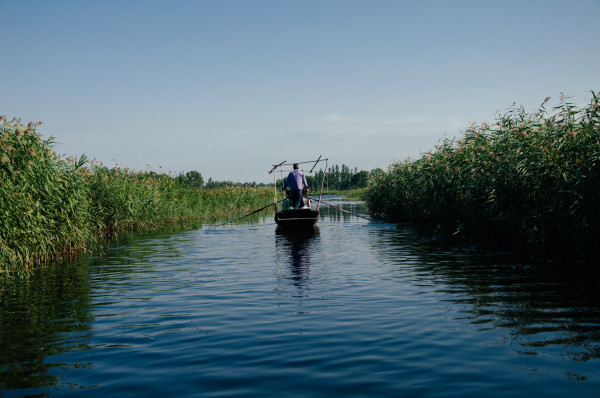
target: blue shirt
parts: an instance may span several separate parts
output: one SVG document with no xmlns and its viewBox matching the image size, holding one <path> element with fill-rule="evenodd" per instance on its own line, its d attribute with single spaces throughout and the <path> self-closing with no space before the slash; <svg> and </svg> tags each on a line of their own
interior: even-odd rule
<svg viewBox="0 0 600 398">
<path fill-rule="evenodd" d="M 284 190 L 289 184 L 291 190 L 300 190 L 304 188 L 304 187 L 308 188 L 307 181 L 303 172 L 298 169 L 296 169 L 288 174 L 287 180 L 284 186 Z"/>
</svg>

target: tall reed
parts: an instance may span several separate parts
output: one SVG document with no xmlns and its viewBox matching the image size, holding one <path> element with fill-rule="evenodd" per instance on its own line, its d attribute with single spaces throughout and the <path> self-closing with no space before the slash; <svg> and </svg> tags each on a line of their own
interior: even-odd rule
<svg viewBox="0 0 600 398">
<path fill-rule="evenodd" d="M 137 171 L 119 167 L 110 169 L 96 164 L 84 170 L 90 193 L 91 212 L 94 222 L 94 230 L 110 232 L 157 225 L 167 222 L 180 221 L 213 217 L 262 206 L 272 200 L 272 187 L 225 187 L 217 189 L 200 189 L 187 185 L 181 185 L 178 179 L 165 174 Z"/>
<path fill-rule="evenodd" d="M 517 249 L 531 251 L 543 255 L 569 255 L 581 258 L 594 249 L 600 230 L 600 99 L 593 91 L 590 104 L 580 108 L 562 98 L 560 103 L 549 111 L 546 109 L 548 98 L 536 112 L 529 114 L 521 107 L 512 107 L 491 125 L 486 123 L 469 125 L 462 138 L 456 141 L 445 139 L 432 151 L 417 159 L 391 164 L 387 171 L 373 177 L 364 195 L 373 217 L 393 221 L 414 221 L 429 224 L 459 234 L 481 235 L 513 245 Z"/>
<path fill-rule="evenodd" d="M 131 170 L 121 167 L 108 168 L 95 162 L 89 163 L 85 157 L 61 159 L 52 148 L 53 137 L 44 141 L 36 131 L 37 124 L 22 125 L 19 120 L 0 117 L 0 271 L 25 270 L 33 265 L 48 262 L 85 249 L 93 242 L 107 233 L 157 226 L 165 223 L 222 216 L 264 206 L 272 200 L 272 187 L 224 187 L 220 189 L 202 189 L 186 184 L 169 175 Z"/>
<path fill-rule="evenodd" d="M 15 119 L 9 121 L 4 117 L 0 117 L 0 258 L 4 268 L 26 267 L 34 263 L 44 262 L 56 257 L 60 253 L 69 253 L 83 248 L 92 237 L 89 226 L 87 191 L 82 176 L 73 172 L 73 165 L 61 160 L 51 148 L 51 140 L 42 140 L 35 130 L 36 124 L 22 125 Z"/>
</svg>

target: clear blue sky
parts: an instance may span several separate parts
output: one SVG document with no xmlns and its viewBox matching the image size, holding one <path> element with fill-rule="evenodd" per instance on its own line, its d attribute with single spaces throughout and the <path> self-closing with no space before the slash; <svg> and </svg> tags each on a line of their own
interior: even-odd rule
<svg viewBox="0 0 600 398">
<path fill-rule="evenodd" d="M 562 91 L 579 105 L 589 102 L 591 90 L 600 91 L 600 48 L 598 37 L 600 0 L 419 1 L 349 0 L 175 0 L 171 1 L 97 0 L 0 0 L 0 115 L 45 123 L 39 130 L 44 136 L 56 136 L 58 153 L 72 155 L 86 154 L 112 167 L 113 159 L 131 168 L 179 172 L 197 169 L 205 179 L 272 182 L 267 173 L 273 163 L 316 159 L 321 153 L 333 163 L 368 170 L 429 151 L 441 137 L 459 135 L 470 122 L 494 121 L 494 112 L 506 110 L 514 101 L 532 111 L 549 95 L 556 104 Z"/>
</svg>

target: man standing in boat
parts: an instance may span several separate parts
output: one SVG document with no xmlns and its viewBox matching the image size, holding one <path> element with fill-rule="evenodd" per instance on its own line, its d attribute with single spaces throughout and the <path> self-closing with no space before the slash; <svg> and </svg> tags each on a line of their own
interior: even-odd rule
<svg viewBox="0 0 600 398">
<path fill-rule="evenodd" d="M 304 187 L 308 193 L 308 186 L 306 178 L 303 172 L 299 168 L 297 163 L 293 163 L 293 171 L 289 173 L 283 189 L 289 186 L 291 191 L 291 199 L 294 208 L 300 208 L 302 201 L 302 192 Z"/>
</svg>

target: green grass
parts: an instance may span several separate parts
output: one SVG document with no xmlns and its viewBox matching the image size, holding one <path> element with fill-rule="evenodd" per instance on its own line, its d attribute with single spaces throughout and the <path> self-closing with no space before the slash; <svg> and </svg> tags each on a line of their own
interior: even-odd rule
<svg viewBox="0 0 600 398">
<path fill-rule="evenodd" d="M 89 164 L 85 157 L 61 159 L 52 148 L 53 139 L 43 140 L 36 131 L 37 124 L 22 125 L 18 119 L 10 121 L 1 116 L 0 126 L 0 271 L 23 271 L 35 265 L 57 260 L 88 248 L 107 234 L 133 229 L 150 228 L 168 223 L 190 220 L 211 219 L 262 207 L 272 201 L 272 187 L 227 187 L 216 189 L 200 189 L 179 183 L 178 179 L 168 175 L 137 171 L 119 167 L 109 168 L 93 162 Z"/>
<path fill-rule="evenodd" d="M 529 114 L 521 107 L 513 107 L 492 124 L 470 125 L 458 141 L 444 140 L 432 151 L 417 159 L 391 164 L 387 171 L 373 176 L 364 195 L 373 217 L 394 222 L 408 221 L 428 224 L 449 232 L 500 240 L 514 248 L 546 256 L 563 255 L 581 258 L 591 253 L 600 235 L 600 100 L 593 91 L 590 105 L 580 108 L 564 100 L 548 112 L 545 101 L 537 111 Z"/>
</svg>

